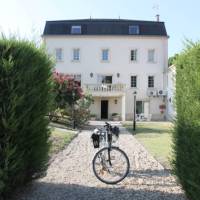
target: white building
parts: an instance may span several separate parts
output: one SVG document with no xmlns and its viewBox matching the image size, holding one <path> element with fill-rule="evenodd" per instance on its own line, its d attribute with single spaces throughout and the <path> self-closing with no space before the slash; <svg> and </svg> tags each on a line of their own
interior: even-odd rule
<svg viewBox="0 0 200 200">
<path fill-rule="evenodd" d="M 81 81 L 81 86 L 86 90 L 92 94 L 94 98 L 94 102 L 91 107 L 91 113 L 96 114 L 97 119 L 110 119 L 113 113 L 118 113 L 122 120 L 131 120 L 133 116 L 134 103 L 133 98 L 133 92 L 137 91 L 136 98 L 136 112 L 145 118 L 155 120 L 163 120 L 166 116 L 166 109 L 163 114 L 159 108 L 166 104 L 167 80 L 168 56 L 168 38 L 164 23 L 157 21 L 143 21 L 114 19 L 85 19 L 81 20 L 47 21 L 45 27 L 43 35 L 43 39 L 50 54 L 55 55 L 56 61 L 56 71 L 72 75 L 77 79 Z"/>
<path fill-rule="evenodd" d="M 175 101 L 175 90 L 176 76 L 175 78 L 176 74 L 176 70 L 175 65 L 171 65 L 168 69 L 168 82 L 167 86 L 168 84 L 167 91 L 168 95 L 167 96 L 167 118 L 170 120 L 174 120 L 176 116 Z"/>
</svg>

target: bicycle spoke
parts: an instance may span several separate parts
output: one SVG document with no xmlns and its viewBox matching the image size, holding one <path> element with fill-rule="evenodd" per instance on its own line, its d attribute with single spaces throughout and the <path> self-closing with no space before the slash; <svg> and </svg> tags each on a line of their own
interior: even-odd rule
<svg viewBox="0 0 200 200">
<path fill-rule="evenodd" d="M 108 148 L 105 148 L 101 150 L 100 149 L 101 157 L 100 161 L 96 159 L 95 159 L 93 164 L 95 175 L 102 181 L 106 183 L 116 183 L 120 181 L 127 175 L 129 168 L 129 162 L 127 157 L 123 151 L 118 149 L 119 148 L 113 148 L 112 146 L 110 153 L 110 161 L 109 159 L 108 152 Z M 96 158 L 99 157 L 98 152 Z"/>
</svg>

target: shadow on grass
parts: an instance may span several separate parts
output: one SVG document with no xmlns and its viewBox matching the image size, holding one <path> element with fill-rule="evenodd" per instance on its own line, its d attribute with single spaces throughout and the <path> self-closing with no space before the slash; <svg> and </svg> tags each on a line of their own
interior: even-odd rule
<svg viewBox="0 0 200 200">
<path fill-rule="evenodd" d="M 53 200 L 110 200 L 185 200 L 184 196 L 183 194 L 166 192 L 162 192 L 155 189 L 155 190 L 140 189 L 136 187 L 138 189 L 126 189 L 118 185 L 111 187 L 97 187 L 91 187 L 75 184 L 60 184 L 41 182 L 37 182 L 31 187 L 27 188 L 27 190 L 24 194 L 20 195 L 15 195 L 15 200 Z"/>
</svg>

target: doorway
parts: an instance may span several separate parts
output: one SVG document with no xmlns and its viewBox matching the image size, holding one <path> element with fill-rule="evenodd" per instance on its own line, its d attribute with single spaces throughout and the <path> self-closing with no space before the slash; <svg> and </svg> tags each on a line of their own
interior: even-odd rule
<svg viewBox="0 0 200 200">
<path fill-rule="evenodd" d="M 102 75 L 98 75 L 98 83 L 107 84 L 112 84 L 112 76 L 108 75 L 110 76 Z"/>
<path fill-rule="evenodd" d="M 108 119 L 108 100 L 101 100 L 101 119 Z"/>
<path fill-rule="evenodd" d="M 136 101 L 136 114 L 143 114 L 144 112 L 144 106 L 143 101 Z"/>
</svg>

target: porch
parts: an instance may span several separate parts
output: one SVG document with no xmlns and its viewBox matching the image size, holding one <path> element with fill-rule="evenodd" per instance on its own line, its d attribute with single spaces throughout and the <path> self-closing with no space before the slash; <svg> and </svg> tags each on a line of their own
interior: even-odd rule
<svg viewBox="0 0 200 200">
<path fill-rule="evenodd" d="M 91 113 L 94 118 L 94 120 L 112 120 L 125 121 L 125 95 L 121 96 L 106 96 L 100 97 L 102 96 L 97 96 L 93 98 L 94 101 L 90 108 Z"/>
</svg>

